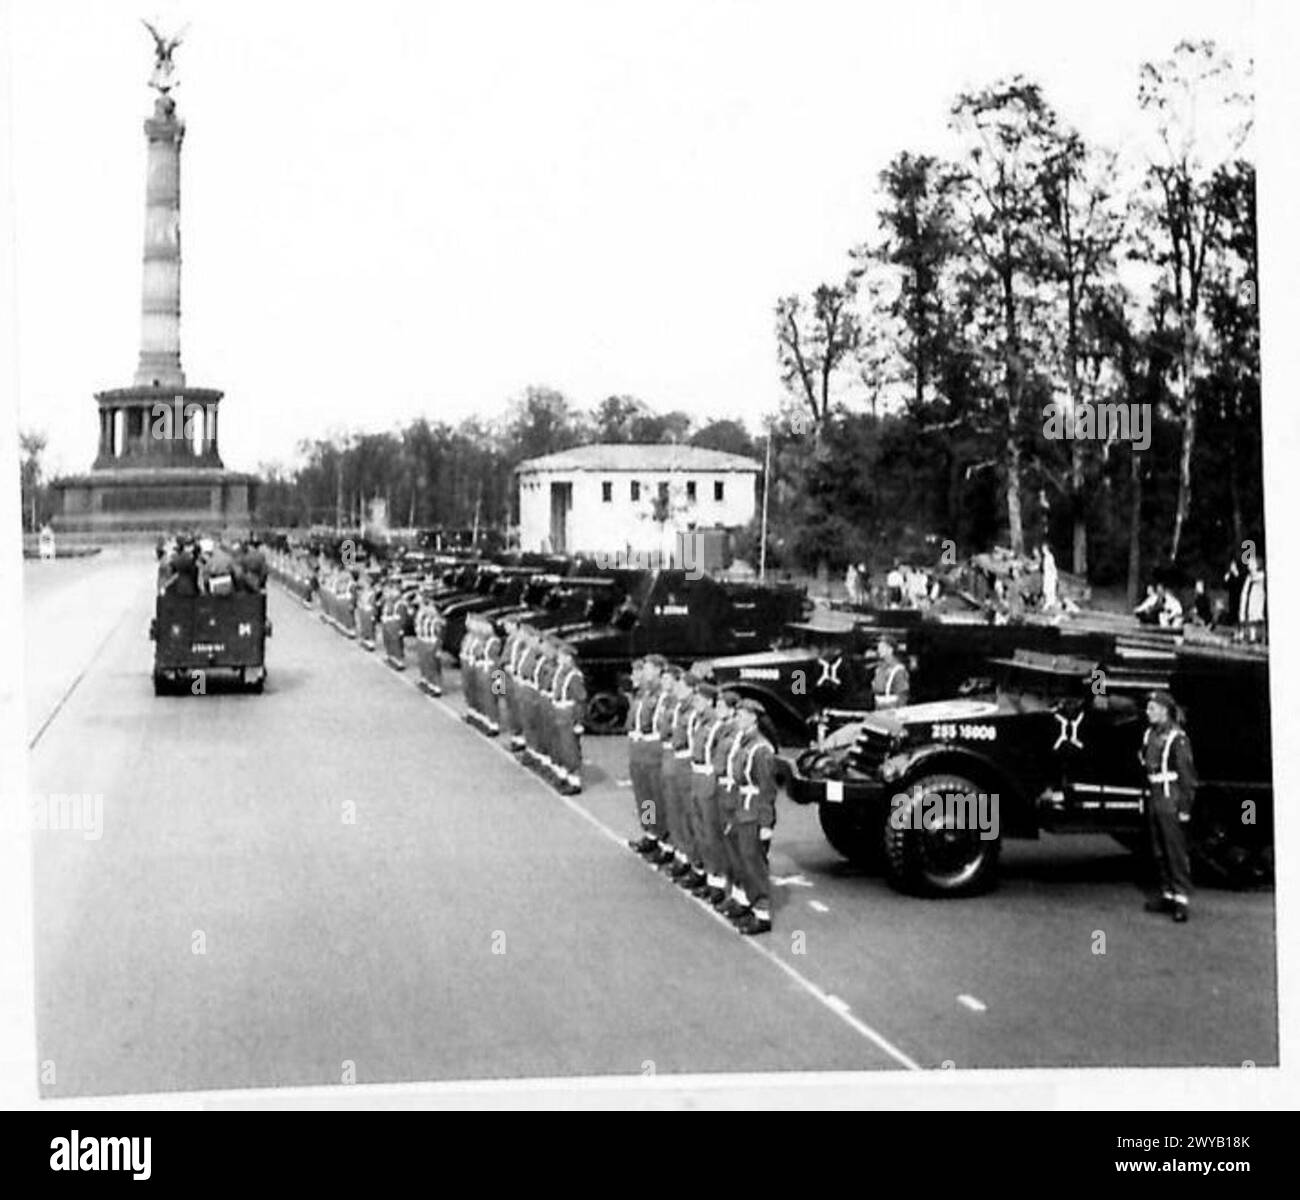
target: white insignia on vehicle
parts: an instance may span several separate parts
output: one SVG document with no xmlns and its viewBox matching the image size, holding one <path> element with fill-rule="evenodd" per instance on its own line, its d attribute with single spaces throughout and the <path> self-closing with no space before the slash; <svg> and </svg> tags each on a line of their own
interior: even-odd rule
<svg viewBox="0 0 1300 1200">
<path fill-rule="evenodd" d="M 1060 713 L 1053 713 L 1060 726 L 1060 731 L 1052 749 L 1056 750 L 1067 744 L 1083 749 L 1083 744 L 1078 737 L 1078 729 L 1086 713 L 1080 712 L 1072 721 Z"/>
<path fill-rule="evenodd" d="M 820 658 L 818 660 L 821 670 L 821 674 L 815 686 L 819 687 L 829 682 L 839 687 L 841 681 L 838 674 L 842 661 L 842 656 L 838 656 L 833 662 Z"/>
</svg>

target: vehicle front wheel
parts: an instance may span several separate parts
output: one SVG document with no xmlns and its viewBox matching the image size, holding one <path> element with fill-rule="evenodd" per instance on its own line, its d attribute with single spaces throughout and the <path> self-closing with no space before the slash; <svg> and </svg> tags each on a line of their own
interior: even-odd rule
<svg viewBox="0 0 1300 1200">
<path fill-rule="evenodd" d="M 620 732 L 624 718 L 625 708 L 621 696 L 613 691 L 597 692 L 588 703 L 584 721 L 585 730 L 593 735 L 601 736 Z"/>
<path fill-rule="evenodd" d="M 854 864 L 878 872 L 884 867 L 885 849 L 882 832 L 877 822 L 865 822 L 861 814 L 841 803 L 823 803 L 818 804 L 819 821 L 826 839 L 837 852 Z"/>
<path fill-rule="evenodd" d="M 933 897 L 954 897 L 976 895 L 995 886 L 1000 845 L 995 822 L 987 832 L 979 827 L 979 817 L 988 811 L 979 809 L 980 786 L 965 778 L 947 773 L 913 779 L 900 792 L 887 817 L 884 838 L 889 883 L 902 892 Z"/>
</svg>

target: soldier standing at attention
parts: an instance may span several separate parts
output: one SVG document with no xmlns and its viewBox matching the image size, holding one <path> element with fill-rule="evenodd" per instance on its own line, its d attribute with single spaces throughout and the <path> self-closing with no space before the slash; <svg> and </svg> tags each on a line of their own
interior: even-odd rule
<svg viewBox="0 0 1300 1200">
<path fill-rule="evenodd" d="M 661 685 L 662 660 L 655 656 L 650 656 L 634 665 L 633 679 L 635 691 L 628 715 L 629 765 L 638 823 L 642 830 L 642 838 L 631 843 L 633 849 L 655 863 L 671 858 L 671 854 L 660 840 L 666 832 L 663 813 L 658 735 L 653 729 L 653 710 L 658 698 Z"/>
<path fill-rule="evenodd" d="M 535 758 L 536 746 L 535 718 L 537 695 L 533 679 L 540 657 L 540 640 L 535 630 L 526 629 L 523 648 L 519 652 L 517 672 L 518 690 L 517 694 L 520 713 L 520 760 L 531 766 Z"/>
<path fill-rule="evenodd" d="M 1190 864 L 1183 827 L 1190 821 L 1197 780 L 1189 738 L 1178 722 L 1178 707 L 1169 692 L 1156 691 L 1149 694 L 1146 709 L 1149 727 L 1144 734 L 1140 758 L 1149 784 L 1148 827 L 1162 896 L 1147 903 L 1146 911 L 1170 913 L 1175 922 L 1187 922 L 1191 887 Z"/>
<path fill-rule="evenodd" d="M 506 617 L 503 623 L 506 633 L 503 648 L 502 674 L 505 724 L 508 747 L 517 752 L 522 744 L 521 727 L 519 717 L 517 672 L 518 661 L 523 645 L 523 631 L 516 617 Z"/>
<path fill-rule="evenodd" d="M 697 732 L 712 710 L 712 702 L 702 695 L 702 681 L 692 671 L 684 680 L 687 696 L 675 729 L 674 754 L 680 774 L 681 801 L 689 844 L 687 851 L 689 857 L 690 873 L 680 881 L 684 887 L 698 897 L 707 898 L 711 889 L 706 862 L 707 841 L 696 799 L 696 780 L 698 776 L 695 769 Z"/>
<path fill-rule="evenodd" d="M 484 621 L 480 658 L 481 683 L 485 712 L 485 733 L 494 737 L 500 733 L 500 697 L 502 689 L 500 679 L 502 640 L 490 622 Z"/>
<path fill-rule="evenodd" d="M 562 641 L 558 646 L 558 670 L 553 691 L 555 701 L 556 725 L 555 732 L 556 766 L 561 793 L 576 794 L 581 790 L 581 739 L 587 695 L 583 673 L 577 665 L 573 648 Z"/>
<path fill-rule="evenodd" d="M 638 827 L 642 829 L 642 836 L 628 840 L 629 847 L 640 854 L 647 855 L 655 848 L 654 839 L 647 830 L 647 823 L 643 818 L 644 806 L 648 799 L 641 762 L 641 752 L 639 747 L 641 710 L 644 704 L 646 687 L 644 659 L 635 659 L 631 665 L 632 692 L 625 722 L 628 767 Z"/>
<path fill-rule="evenodd" d="M 677 840 L 679 833 L 678 815 L 674 809 L 675 796 L 670 795 L 664 770 L 664 751 L 671 738 L 671 713 L 677 679 L 682 669 L 657 656 L 651 656 L 659 660 L 659 685 L 650 713 L 650 725 L 646 739 L 653 743 L 652 750 L 647 752 L 647 767 L 656 782 L 658 803 L 656 813 L 656 832 L 662 849 L 656 864 L 668 871 L 680 864 L 677 855 Z"/>
<path fill-rule="evenodd" d="M 684 717 L 683 712 L 690 695 L 690 687 L 681 668 L 671 664 L 666 672 L 664 689 L 658 709 L 660 716 L 657 724 L 661 749 L 660 768 L 669 834 L 674 860 L 666 871 L 675 881 L 683 882 L 691 875 L 687 803 L 689 799 L 688 788 L 682 786 L 687 763 L 676 756 L 683 746 Z"/>
<path fill-rule="evenodd" d="M 476 661 L 478 634 L 474 626 L 468 622 L 459 649 L 459 655 L 462 689 L 467 708 L 465 720 L 476 727 L 480 723 L 478 684 L 475 665 Z"/>
<path fill-rule="evenodd" d="M 701 896 L 716 907 L 726 900 L 726 858 L 720 839 L 720 824 L 717 820 L 714 792 L 715 780 L 712 758 L 712 751 L 722 720 L 717 708 L 718 689 L 710 683 L 697 684 L 698 716 L 690 732 L 691 755 L 691 794 L 697 846 L 706 874 L 707 889 Z"/>
<path fill-rule="evenodd" d="M 421 603 L 416 616 L 415 627 L 417 642 L 417 660 L 422 682 L 433 695 L 439 697 L 443 694 L 441 652 L 441 618 L 434 606 L 426 600 Z"/>
<path fill-rule="evenodd" d="M 555 771 L 553 739 L 551 735 L 554 725 L 554 713 L 552 691 L 556 678 L 558 663 L 556 658 L 554 641 L 544 635 L 533 680 L 536 690 L 536 713 L 534 725 L 535 741 L 535 764 L 544 777 L 553 778 Z"/>
<path fill-rule="evenodd" d="M 737 930 L 748 936 L 771 932 L 770 894 L 771 890 L 768 851 L 776 817 L 775 811 L 776 791 L 774 774 L 775 750 L 770 741 L 759 731 L 758 720 L 763 710 L 756 701 L 744 700 L 737 715 L 738 730 L 735 745 L 742 747 L 738 757 L 741 801 L 732 817 L 731 836 L 741 868 L 749 908 L 736 919 Z"/>
<path fill-rule="evenodd" d="M 878 664 L 873 674 L 872 687 L 876 709 L 896 708 L 904 706 L 908 703 L 910 684 L 907 668 L 897 655 L 897 645 L 891 637 L 881 636 L 877 643 Z"/>
<path fill-rule="evenodd" d="M 732 831 L 741 798 L 741 768 L 744 764 L 740 720 L 741 698 L 734 692 L 723 692 L 719 699 L 719 709 L 725 713 L 725 720 L 714 742 L 714 774 L 718 780 L 714 794 L 718 836 L 723 849 L 723 860 L 727 865 L 727 896 L 718 910 L 727 920 L 739 920 L 749 909 L 749 897 L 745 890 L 745 872 Z"/>
</svg>

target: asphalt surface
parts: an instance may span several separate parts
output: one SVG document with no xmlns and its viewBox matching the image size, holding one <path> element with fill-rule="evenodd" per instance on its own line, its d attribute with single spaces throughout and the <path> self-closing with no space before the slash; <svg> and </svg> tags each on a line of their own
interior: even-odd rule
<svg viewBox="0 0 1300 1200">
<path fill-rule="evenodd" d="M 771 862 L 778 886 L 774 934 L 748 941 L 622 846 L 635 821 L 621 740 L 587 739 L 584 793 L 565 800 L 460 719 L 454 669 L 446 702 L 432 701 L 393 671 L 273 586 L 266 694 L 154 697 L 151 682 L 152 555 L 114 550 L 92 560 L 27 563 L 25 578 L 31 784 L 36 793 L 99 797 L 100 828 L 41 832 L 33 838 L 38 1053 L 50 1096 L 260 1086 L 518 1077 L 974 1067 L 1268 1065 L 1277 1061 L 1273 893 L 1199 892 L 1188 926 L 1144 913 L 1136 861 L 1106 837 L 1075 837 L 1006 844 L 999 890 L 975 900 L 930 902 L 901 896 L 842 861 L 823 839 L 814 812 L 782 802 Z"/>
</svg>

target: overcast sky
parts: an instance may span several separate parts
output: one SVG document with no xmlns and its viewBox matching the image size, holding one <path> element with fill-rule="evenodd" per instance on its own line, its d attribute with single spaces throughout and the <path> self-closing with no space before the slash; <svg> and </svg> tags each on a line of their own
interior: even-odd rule
<svg viewBox="0 0 1300 1200">
<path fill-rule="evenodd" d="M 223 388 L 222 450 L 228 467 L 291 459 L 298 440 L 343 428 L 387 429 L 420 413 L 439 420 L 495 415 L 530 382 L 558 387 L 584 408 L 613 392 L 635 393 L 655 406 L 755 421 L 779 401 L 771 316 L 776 297 L 843 275 L 846 249 L 872 232 L 875 177 L 899 149 L 949 151 L 946 114 L 956 92 L 1020 71 L 1041 82 L 1054 105 L 1088 137 L 1122 146 L 1139 137 L 1136 85 L 1140 61 L 1165 57 L 1181 37 L 1212 37 L 1242 57 L 1253 52 L 1251 4 L 1137 0 L 1089 4 L 744 2 L 546 3 L 184 4 L 150 0 L 18 0 L 11 22 L 20 424 L 49 432 L 52 470 L 85 470 L 96 449 L 95 390 L 131 384 L 138 348 L 145 143 L 152 47 L 139 14 L 193 24 L 177 55 L 179 109 L 188 126 L 182 161 L 182 357 L 190 384 Z"/>
</svg>

